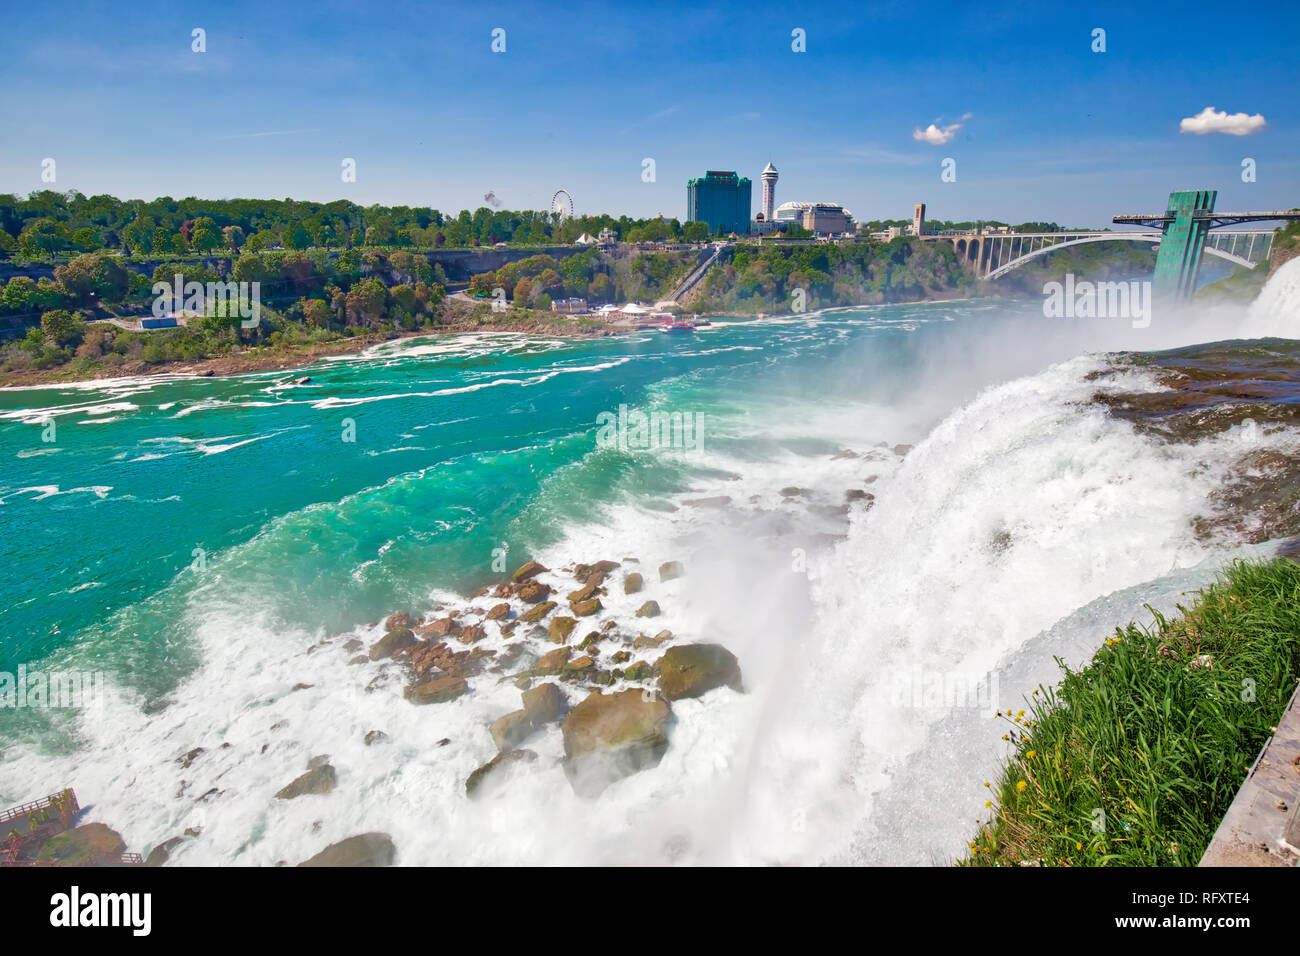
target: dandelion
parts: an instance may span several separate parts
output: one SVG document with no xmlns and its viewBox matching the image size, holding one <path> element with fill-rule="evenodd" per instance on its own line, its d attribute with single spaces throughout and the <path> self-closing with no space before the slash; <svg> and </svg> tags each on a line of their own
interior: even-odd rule
<svg viewBox="0 0 1300 956">
<path fill-rule="evenodd" d="M 985 805 L 984 804 L 985 808 L 991 808 L 992 804 L 992 801 L 987 801 Z"/>
<path fill-rule="evenodd" d="M 1026 789 L 1028 785 L 1026 781 L 1022 780 L 1017 782 L 1016 786 L 1017 792 L 1022 792 Z"/>
<path fill-rule="evenodd" d="M 991 786 L 991 782 L 985 781 L 983 785 L 984 785 L 984 787 L 988 788 Z"/>
<path fill-rule="evenodd" d="M 1033 759 L 1037 756 L 1037 752 L 1034 750 L 1029 750 L 1026 754 L 1026 759 Z"/>
<path fill-rule="evenodd" d="M 1083 847 L 1083 845 L 1081 841 L 1080 841 L 1076 843 L 1076 851 L 1081 851 Z"/>
</svg>

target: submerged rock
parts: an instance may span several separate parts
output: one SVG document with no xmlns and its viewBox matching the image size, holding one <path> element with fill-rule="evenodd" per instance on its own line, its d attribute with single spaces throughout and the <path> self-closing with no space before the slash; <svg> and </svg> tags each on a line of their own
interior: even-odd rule
<svg viewBox="0 0 1300 956">
<path fill-rule="evenodd" d="M 597 690 L 572 709 L 562 725 L 565 755 L 564 770 L 576 794 L 586 797 L 596 797 L 610 784 L 626 776 L 657 765 L 667 748 L 672 713 L 668 702 L 658 699 L 646 699 L 638 689 L 607 695 Z"/>
<path fill-rule="evenodd" d="M 371 832 L 353 836 L 329 845 L 325 849 L 298 865 L 302 867 L 380 867 L 393 865 L 396 855 L 396 849 L 389 834 L 378 832 Z"/>
<path fill-rule="evenodd" d="M 680 577 L 684 574 L 684 568 L 680 561 L 672 560 L 659 565 L 659 576 L 662 583 Z"/>
<path fill-rule="evenodd" d="M 522 709 L 507 714 L 493 722 L 489 730 L 499 751 L 508 751 L 513 750 L 531 735 L 535 729 L 527 711 Z"/>
<path fill-rule="evenodd" d="M 735 656 L 720 644 L 689 644 L 672 647 L 656 663 L 654 669 L 658 676 L 658 687 L 667 700 L 698 697 L 716 687 L 727 686 L 739 692 L 743 690 L 740 666 Z"/>
<path fill-rule="evenodd" d="M 538 726 L 559 720 L 568 712 L 569 706 L 565 694 L 557 685 L 548 682 L 524 691 L 521 695 L 524 707 L 534 725 Z"/>
<path fill-rule="evenodd" d="M 467 796 L 472 799 L 481 798 L 502 784 L 509 768 L 521 763 L 531 763 L 537 760 L 537 754 L 529 750 L 512 750 L 499 754 L 490 761 L 473 771 L 466 780 L 465 787 Z"/>
</svg>

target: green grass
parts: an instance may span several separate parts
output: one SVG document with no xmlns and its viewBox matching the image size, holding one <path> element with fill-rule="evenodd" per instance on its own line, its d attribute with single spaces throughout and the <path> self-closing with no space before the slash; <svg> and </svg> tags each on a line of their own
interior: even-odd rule
<svg viewBox="0 0 1300 956">
<path fill-rule="evenodd" d="M 1280 558 L 1270 562 L 1236 562 L 1189 607 L 1170 619 L 1157 614 L 1152 626 L 1119 628 L 1082 671 L 1069 671 L 1056 689 L 1036 689 L 1026 710 L 998 713 L 1015 748 L 998 782 L 990 782 L 989 818 L 981 827 L 961 865 L 1132 866 L 1195 866 L 1300 679 L 1300 564 Z"/>
</svg>

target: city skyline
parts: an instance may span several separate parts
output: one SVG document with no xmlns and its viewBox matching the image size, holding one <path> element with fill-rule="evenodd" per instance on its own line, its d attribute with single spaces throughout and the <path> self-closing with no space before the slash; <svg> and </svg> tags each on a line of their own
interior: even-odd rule
<svg viewBox="0 0 1300 956">
<path fill-rule="evenodd" d="M 14 12 L 0 49 L 11 69 L 0 98 L 11 129 L 0 149 L 0 191 L 24 194 L 43 188 L 133 198 L 274 198 L 429 206 L 449 213 L 478 206 L 542 210 L 559 186 L 572 191 L 579 213 L 685 218 L 683 183 L 709 169 L 732 170 L 756 183 L 769 160 L 782 173 L 777 201 L 840 202 L 861 221 L 908 218 L 914 202 L 925 202 L 936 220 L 1056 221 L 1063 225 L 1106 225 L 1115 213 L 1154 210 L 1174 188 L 1211 188 L 1232 208 L 1287 208 L 1300 190 L 1298 110 L 1285 82 L 1285 52 L 1270 42 L 1300 20 L 1295 10 L 1276 10 L 1265 22 L 1227 23 L 1216 7 L 1180 6 L 1181 16 L 1100 3 L 1086 12 L 938 6 L 927 12 L 892 3 L 849 13 L 822 4 L 794 12 L 763 4 L 669 13 L 581 6 L 570 14 L 539 6 L 397 5 L 381 23 L 339 4 L 323 4 L 312 20 L 236 2 L 178 10 L 150 3 L 127 25 L 109 8 L 69 18 L 60 3 Z M 1184 54 L 1218 21 L 1212 56 L 1188 63 Z M 668 33 L 647 30 L 652 15 L 672 20 Z M 339 177 L 343 160 L 356 160 L 355 183 Z M 954 159 L 956 181 L 941 181 L 943 159 Z M 57 162 L 54 183 L 40 178 L 46 158 Z M 1255 182 L 1242 181 L 1242 162 L 1254 162 Z M 194 52 L 193 29 L 203 29 L 204 52 Z M 1092 52 L 1102 29 L 1105 52 Z"/>
</svg>

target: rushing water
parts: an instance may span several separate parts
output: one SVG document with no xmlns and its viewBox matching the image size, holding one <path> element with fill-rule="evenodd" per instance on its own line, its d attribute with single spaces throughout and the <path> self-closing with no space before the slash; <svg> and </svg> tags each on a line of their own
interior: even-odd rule
<svg viewBox="0 0 1300 956">
<path fill-rule="evenodd" d="M 1060 647 L 1085 655 L 1105 630 L 1203 580 L 1231 549 L 1196 537 L 1192 523 L 1238 457 L 1231 435 L 1180 447 L 1159 442 L 1091 400 L 1099 390 L 1158 389 L 1149 369 L 1111 370 L 1097 352 L 1167 348 L 1249 334 L 1300 337 L 1296 262 L 1279 272 L 1245 327 L 1241 314 L 1190 315 L 1137 330 L 1118 320 L 1044 320 L 1039 303 L 971 302 L 869 308 L 713 327 L 688 336 L 644 334 L 566 342 L 505 334 L 406 340 L 304 369 L 220 379 L 138 379 L 0 392 L 0 508 L 7 573 L 0 587 L 0 671 L 103 671 L 115 692 L 96 709 L 0 711 L 0 803 L 17 803 L 69 785 L 136 850 L 199 827 L 174 855 L 175 863 L 294 863 L 334 840 L 367 829 L 392 833 L 402 863 L 649 861 L 713 862 L 928 861 L 959 852 L 997 754 L 995 726 L 972 717 L 1047 678 Z M 573 795 L 557 762 L 562 746 L 555 728 L 528 744 L 543 758 L 491 801 L 467 801 L 464 778 L 496 752 L 486 725 L 518 705 L 518 690 L 491 678 L 454 703 L 414 708 L 368 666 L 349 665 L 338 635 L 373 640 L 391 610 L 427 611 L 499 579 L 493 561 L 508 546 L 508 565 L 638 558 L 644 570 L 680 558 L 689 574 L 657 591 L 667 626 L 684 639 L 721 641 L 740 657 L 747 689 L 678 702 L 671 746 L 659 767 L 619 782 L 593 803 Z M 702 415 L 702 447 L 635 451 L 597 444 L 597 417 L 620 407 Z M 323 753 L 339 771 L 334 793 L 278 802 L 271 795 Z M 981 691 L 959 705 L 915 690 L 936 674 L 987 689 L 991 670 L 1001 701 Z M 875 494 L 874 508 L 841 509 L 851 487 Z M 617 593 L 605 604 L 623 618 L 636 604 Z M 1294 444 L 1294 429 L 1279 429 L 1265 440 Z M 1035 648 L 1033 667 L 1002 666 Z M 688 503 L 726 496 L 721 508 Z"/>
</svg>

